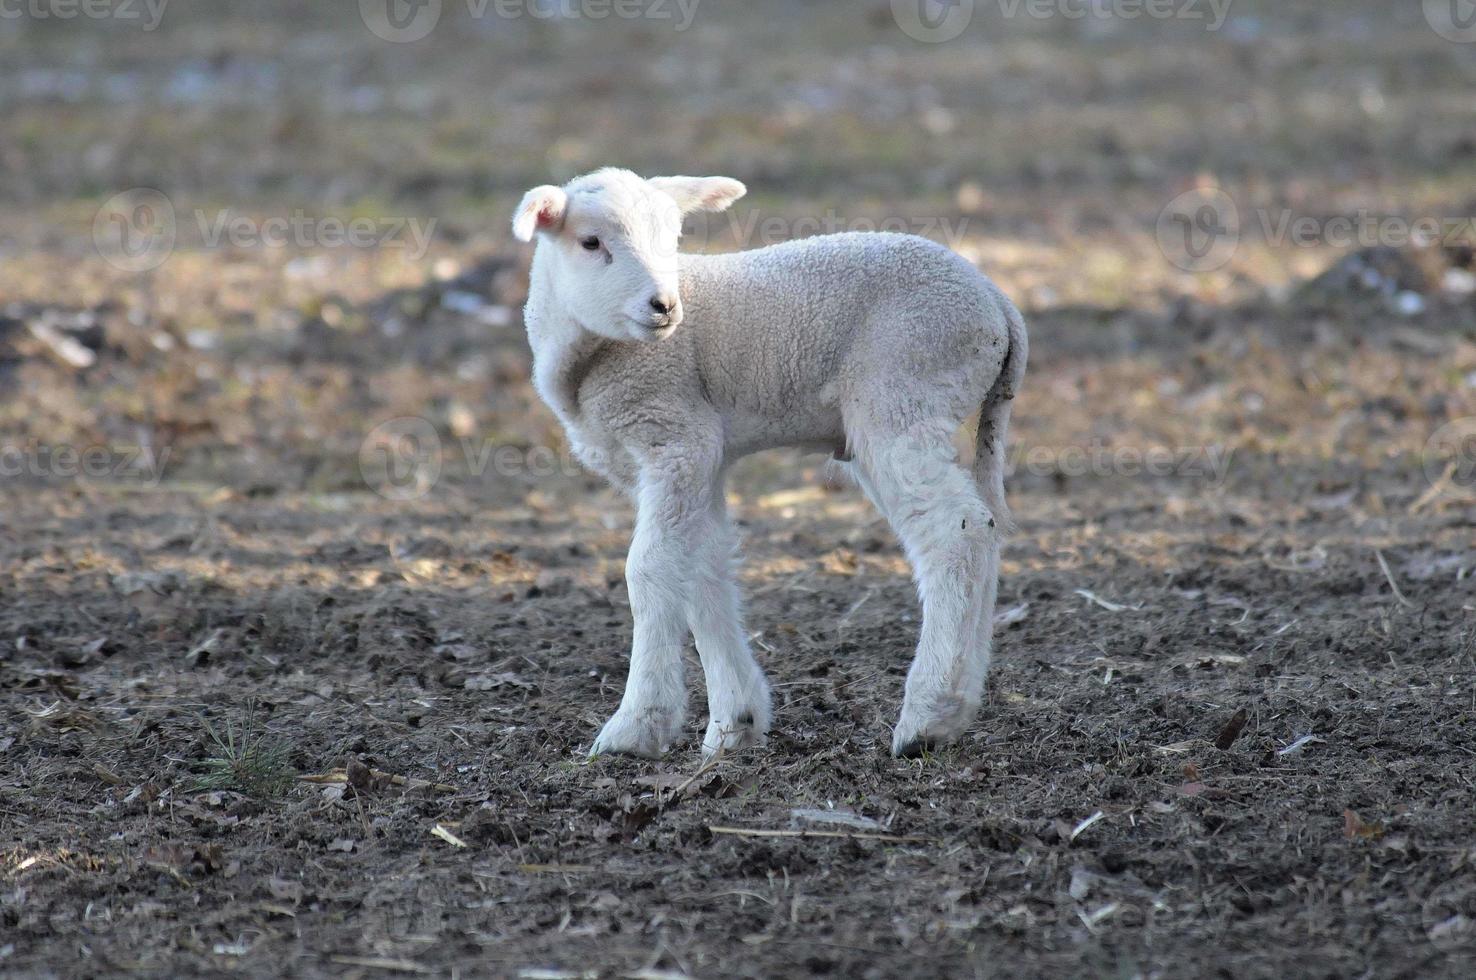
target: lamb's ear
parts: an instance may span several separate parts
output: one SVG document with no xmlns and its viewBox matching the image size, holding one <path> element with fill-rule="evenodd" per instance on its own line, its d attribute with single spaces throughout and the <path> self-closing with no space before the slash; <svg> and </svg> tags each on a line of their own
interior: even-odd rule
<svg viewBox="0 0 1476 980">
<path fill-rule="evenodd" d="M 747 193 L 746 185 L 734 179 L 725 177 L 700 177 L 673 176 L 652 178 L 648 183 L 675 199 L 684 214 L 700 211 L 719 212 L 725 210 Z"/>
<path fill-rule="evenodd" d="M 563 189 L 554 186 L 547 185 L 533 188 L 525 195 L 513 216 L 513 234 L 519 241 L 530 242 L 538 230 L 555 231 L 563 225 L 569 199 Z"/>
</svg>

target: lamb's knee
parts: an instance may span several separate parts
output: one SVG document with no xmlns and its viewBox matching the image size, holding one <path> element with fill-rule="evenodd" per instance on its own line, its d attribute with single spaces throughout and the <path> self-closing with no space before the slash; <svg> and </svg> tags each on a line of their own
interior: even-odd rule
<svg viewBox="0 0 1476 980">
<path fill-rule="evenodd" d="M 667 605 L 684 600 L 688 591 L 683 572 L 671 559 L 656 555 L 632 555 L 627 559 L 625 579 L 632 606 L 638 611 L 645 607 Z"/>
<path fill-rule="evenodd" d="M 899 509 L 898 530 L 918 559 L 933 565 L 941 565 L 951 574 L 968 574 L 976 568 L 989 548 L 997 543 L 999 536 L 997 522 L 987 506 L 977 499 L 963 496 L 910 507 L 904 503 Z"/>
</svg>

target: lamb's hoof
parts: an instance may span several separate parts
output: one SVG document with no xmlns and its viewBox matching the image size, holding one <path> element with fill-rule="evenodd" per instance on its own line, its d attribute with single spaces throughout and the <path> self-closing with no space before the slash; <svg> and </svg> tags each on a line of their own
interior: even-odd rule
<svg viewBox="0 0 1476 980">
<path fill-rule="evenodd" d="M 622 707 L 609 719 L 596 738 L 590 752 L 591 757 L 606 754 L 621 754 L 651 759 L 659 759 L 668 751 L 680 732 L 681 718 L 679 713 L 652 708 L 641 711 L 628 711 Z"/>
<path fill-rule="evenodd" d="M 942 743 L 927 737 L 911 737 L 904 741 L 899 734 L 894 736 L 892 751 L 894 758 L 917 758 L 936 750 Z"/>
<path fill-rule="evenodd" d="M 913 758 L 932 751 L 954 740 L 968 728 L 977 713 L 978 702 L 971 703 L 960 697 L 950 696 L 939 700 L 932 711 L 926 713 L 914 711 L 906 704 L 894 732 L 892 754 L 899 758 Z"/>
<path fill-rule="evenodd" d="M 753 711 L 739 713 L 735 720 L 720 720 L 715 718 L 710 721 L 703 742 L 703 757 L 711 757 L 720 752 L 731 753 L 750 747 L 760 747 L 766 745 L 769 725 L 767 717 L 758 718 Z"/>
</svg>

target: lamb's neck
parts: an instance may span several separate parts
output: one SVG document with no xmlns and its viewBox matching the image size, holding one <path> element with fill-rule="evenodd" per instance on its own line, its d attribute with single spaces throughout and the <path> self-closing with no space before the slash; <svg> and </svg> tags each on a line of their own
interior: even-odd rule
<svg viewBox="0 0 1476 980">
<path fill-rule="evenodd" d="M 561 304 L 547 274 L 535 257 L 530 283 L 530 294 L 525 316 L 529 342 L 534 356 L 534 385 L 540 396 L 554 411 L 566 426 L 572 424 L 580 414 L 578 394 L 587 366 L 605 340 L 583 329 Z"/>
</svg>

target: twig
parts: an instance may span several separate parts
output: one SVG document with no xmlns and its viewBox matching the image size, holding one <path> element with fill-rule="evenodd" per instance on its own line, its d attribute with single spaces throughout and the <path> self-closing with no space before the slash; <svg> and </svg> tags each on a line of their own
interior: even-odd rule
<svg viewBox="0 0 1476 980">
<path fill-rule="evenodd" d="M 846 831 L 835 831 L 743 828 L 709 825 L 708 830 L 715 834 L 724 834 L 747 837 L 772 838 L 825 838 L 871 840 L 902 843 L 935 843 L 937 839 L 929 837 Z"/>
<path fill-rule="evenodd" d="M 1315 744 L 1325 744 L 1325 740 L 1319 736 L 1313 735 L 1307 735 L 1299 738 L 1290 744 L 1278 750 L 1276 754 L 1283 757 L 1296 754 L 1308 746 Z"/>
<path fill-rule="evenodd" d="M 468 846 L 465 841 L 457 836 L 441 824 L 437 823 L 433 827 L 430 832 L 434 836 L 457 848 L 465 848 Z"/>
<path fill-rule="evenodd" d="M 876 594 L 877 590 L 875 587 L 869 589 L 862 597 L 850 606 L 850 607 L 837 622 L 837 631 L 841 630 L 848 626 L 853 615 L 871 598 Z"/>
<path fill-rule="evenodd" d="M 388 782 L 392 785 L 413 789 L 430 788 L 443 793 L 458 793 L 457 787 L 388 773 L 371 768 L 370 775 L 374 779 Z M 302 774 L 297 777 L 300 781 L 318 784 L 337 785 L 345 785 L 349 783 L 347 771 L 343 769 L 335 769 L 326 773 L 316 774 Z"/>
<path fill-rule="evenodd" d="M 698 780 L 715 769 L 726 753 L 726 745 L 720 743 L 718 750 L 705 760 L 692 775 L 672 789 L 671 794 L 668 798 L 668 802 L 680 797 Z"/>
<path fill-rule="evenodd" d="M 1413 607 L 1413 603 L 1402 593 L 1394 578 L 1391 570 L 1381 550 L 1375 548 L 1374 552 L 1379 565 L 1396 599 L 1403 605 L 1407 607 Z"/>
<path fill-rule="evenodd" d="M 1104 811 L 1098 810 L 1091 816 L 1080 822 L 1073 830 L 1070 835 L 1069 842 L 1074 842 L 1079 836 L 1096 823 L 1104 818 Z"/>
<path fill-rule="evenodd" d="M 1460 460 L 1452 460 L 1440 477 L 1435 480 L 1410 506 L 1408 512 L 1412 515 L 1418 513 L 1431 503 L 1444 495 L 1454 484 L 1453 479 L 1459 464 Z"/>
<path fill-rule="evenodd" d="M 1087 589 L 1075 589 L 1075 594 L 1104 609 L 1111 612 L 1140 611 L 1145 607 L 1141 604 L 1134 606 L 1112 602 L 1104 599 Z"/>
<path fill-rule="evenodd" d="M 410 960 L 344 955 L 335 955 L 330 957 L 331 962 L 344 965 L 406 973 L 423 974 L 431 973 L 430 969 Z"/>
</svg>

